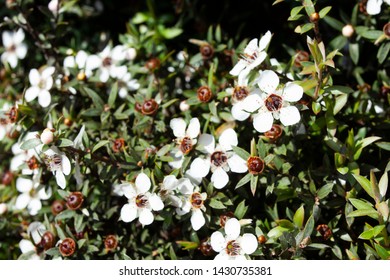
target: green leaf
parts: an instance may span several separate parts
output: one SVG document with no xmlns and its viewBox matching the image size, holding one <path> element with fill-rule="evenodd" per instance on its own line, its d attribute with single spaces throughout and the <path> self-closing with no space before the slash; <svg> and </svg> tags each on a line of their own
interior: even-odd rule
<svg viewBox="0 0 390 280">
<path fill-rule="evenodd" d="M 243 186 L 249 182 L 250 180 L 251 182 L 251 176 L 253 176 L 253 175 L 249 173 L 247 174 L 242 178 L 240 180 L 237 184 L 235 188 L 236 189 L 237 189 Z"/>
<path fill-rule="evenodd" d="M 245 200 L 244 200 L 240 202 L 236 208 L 234 214 L 235 217 L 240 220 L 241 219 L 244 217 L 248 209 L 248 206 L 245 206 Z"/>
<path fill-rule="evenodd" d="M 368 30 L 364 31 L 361 35 L 363 37 L 368 39 L 375 40 L 380 37 L 383 33 L 383 31 L 377 30 Z"/>
<path fill-rule="evenodd" d="M 254 196 L 256 191 L 258 180 L 259 176 L 253 176 L 251 177 L 250 188 L 253 196 Z"/>
<path fill-rule="evenodd" d="M 113 107 L 113 106 L 115 103 L 116 97 L 117 99 L 118 89 L 118 82 L 115 82 L 112 87 L 109 95 L 108 102 L 109 107 Z"/>
<path fill-rule="evenodd" d="M 372 209 L 362 209 L 360 210 L 356 210 L 351 212 L 346 216 L 349 217 L 355 217 L 368 216 L 374 219 L 378 219 L 379 217 L 379 216 L 376 210 Z"/>
<path fill-rule="evenodd" d="M 357 43 L 350 43 L 349 46 L 349 53 L 351 57 L 351 58 L 355 65 L 359 64 L 358 63 L 359 57 L 359 44 Z"/>
<path fill-rule="evenodd" d="M 378 187 L 380 194 L 382 198 L 386 196 L 388 185 L 388 175 L 386 170 L 385 172 L 382 176 L 378 184 Z"/>
<path fill-rule="evenodd" d="M 375 143 L 375 144 L 382 149 L 389 151 L 390 151 L 390 142 L 379 142 Z"/>
<path fill-rule="evenodd" d="M 329 12 L 332 8 L 331 6 L 328 6 L 320 10 L 319 15 L 322 20 Z"/>
<path fill-rule="evenodd" d="M 60 138 L 57 143 L 57 146 L 60 147 L 65 147 L 72 146 L 74 145 L 73 141 L 69 140 L 70 139 Z"/>
<path fill-rule="evenodd" d="M 73 210 L 68 209 L 66 210 L 65 210 L 58 214 L 55 218 L 56 221 L 61 220 L 67 220 L 71 218 L 75 215 L 75 211 Z"/>
<path fill-rule="evenodd" d="M 310 236 L 312 233 L 314 229 L 314 226 L 315 222 L 312 214 L 307 221 L 305 225 L 305 227 L 303 231 L 302 240 L 306 238 L 306 237 L 310 237 Z"/>
<path fill-rule="evenodd" d="M 352 174 L 353 176 L 367 193 L 370 197 L 371 196 L 374 200 L 375 198 L 374 190 L 371 188 L 371 184 L 370 181 L 366 178 L 360 175 L 356 174 Z"/>
<path fill-rule="evenodd" d="M 197 242 L 185 241 L 176 241 L 176 245 L 177 244 L 182 247 L 183 250 L 194 250 L 198 248 L 199 244 Z"/>
<path fill-rule="evenodd" d="M 184 31 L 180 28 L 175 27 L 167 28 L 162 25 L 159 25 L 158 28 L 159 33 L 166 39 L 172 39 L 180 35 L 180 34 Z"/>
<path fill-rule="evenodd" d="M 378 244 L 374 244 L 375 248 L 376 251 L 382 260 L 390 260 L 390 253 L 384 248 L 380 245 Z"/>
<path fill-rule="evenodd" d="M 293 220 L 293 221 L 296 226 L 296 227 L 301 228 L 303 227 L 304 218 L 305 210 L 304 212 L 304 207 L 302 204 L 302 206 L 298 208 L 294 215 Z"/>
<path fill-rule="evenodd" d="M 170 106 L 179 100 L 180 99 L 174 98 L 161 105 L 162 108 L 166 108 Z"/>
<path fill-rule="evenodd" d="M 108 140 L 102 140 L 100 141 L 93 147 L 92 152 L 93 153 L 100 148 L 110 143 L 110 141 Z"/>
<path fill-rule="evenodd" d="M 93 103 L 96 107 L 98 109 L 101 111 L 103 111 L 104 107 L 104 102 L 102 99 L 96 92 L 89 88 L 84 87 L 80 87 L 81 92 L 82 92 L 91 98 L 91 99 Z"/>
<path fill-rule="evenodd" d="M 291 230 L 295 228 L 294 224 L 290 221 L 286 219 L 280 219 L 282 220 L 278 220 L 274 221 L 281 227 L 286 228 L 290 230 Z"/>
<path fill-rule="evenodd" d="M 377 54 L 378 62 L 381 64 L 385 61 L 388 56 L 388 55 L 390 51 L 390 42 L 386 42 L 388 43 L 383 43 L 380 47 Z"/>
<path fill-rule="evenodd" d="M 358 238 L 368 240 L 374 238 L 380 234 L 385 227 L 385 225 L 377 225 L 379 226 L 375 226 L 375 227 L 365 231 L 361 234 L 360 234 Z"/>
<path fill-rule="evenodd" d="M 341 32 L 343 27 L 344 27 L 344 24 L 340 21 L 333 18 L 329 16 L 328 16 L 324 18 L 324 21 L 329 25 L 336 30 Z"/>
<path fill-rule="evenodd" d="M 209 204 L 210 207 L 216 209 L 225 209 L 226 207 L 222 202 L 214 198 L 211 198 Z"/>
<path fill-rule="evenodd" d="M 28 140 L 27 140 L 22 143 L 20 147 L 23 150 L 28 150 L 32 149 L 41 144 L 42 144 L 41 140 L 38 138 L 33 138 Z"/>
<path fill-rule="evenodd" d="M 344 107 L 347 102 L 348 98 L 348 94 L 342 94 L 338 96 L 337 96 L 335 100 L 335 105 L 333 109 L 333 114 L 335 115 Z"/>
<path fill-rule="evenodd" d="M 360 199 L 350 198 L 349 199 L 349 200 L 354 207 L 359 210 L 373 210 L 375 211 L 372 204 L 368 202 L 366 202 Z"/>
<path fill-rule="evenodd" d="M 330 192 L 331 194 L 334 185 L 333 183 L 329 183 L 327 184 L 322 187 L 317 191 L 317 195 L 319 199 L 322 199 L 329 195 Z"/>
<path fill-rule="evenodd" d="M 314 24 L 312 23 L 307 23 L 303 25 L 299 25 L 295 28 L 294 32 L 302 34 L 307 32 L 314 28 Z"/>
<path fill-rule="evenodd" d="M 241 148 L 236 146 L 232 146 L 234 153 L 235 153 L 239 156 L 244 160 L 247 161 L 250 156 L 250 154 L 245 150 Z"/>
<path fill-rule="evenodd" d="M 313 2 L 310 0 L 303 0 L 303 4 L 305 8 L 306 12 L 309 17 L 314 13 L 315 13 L 315 10 Z"/>
</svg>

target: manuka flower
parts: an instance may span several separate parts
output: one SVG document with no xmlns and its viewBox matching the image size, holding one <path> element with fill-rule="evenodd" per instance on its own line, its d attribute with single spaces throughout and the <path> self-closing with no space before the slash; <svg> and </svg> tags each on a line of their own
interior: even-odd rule
<svg viewBox="0 0 390 280">
<path fill-rule="evenodd" d="M 27 51 L 27 46 L 23 42 L 25 35 L 22 29 L 20 29 L 16 32 L 4 31 L 2 34 L 2 40 L 5 50 L 1 56 L 1 60 L 3 64 L 8 63 L 11 68 L 15 68 L 17 65 L 19 59 L 25 58 Z"/>
<path fill-rule="evenodd" d="M 37 69 L 31 69 L 29 75 L 29 79 L 31 86 L 27 89 L 25 94 L 25 98 L 27 102 L 31 102 L 33 100 L 38 97 L 39 104 L 43 107 L 48 107 L 51 102 L 51 95 L 49 91 L 53 85 L 53 79 L 52 75 L 54 74 L 55 68 L 53 67 L 46 67 L 43 71 L 39 72 Z"/>
<path fill-rule="evenodd" d="M 60 186 L 63 190 L 66 186 L 66 180 L 65 175 L 69 175 L 71 170 L 71 166 L 70 161 L 67 156 L 56 147 L 52 145 L 49 149 L 44 152 L 43 158 L 45 163 L 50 171 L 52 171 L 56 178 L 56 181 L 59 187 Z"/>
<path fill-rule="evenodd" d="M 383 3 L 384 2 L 390 5 L 390 0 L 369 0 L 367 1 L 366 10 L 369 15 L 376 15 L 380 13 L 381 11 L 381 7 Z"/>
</svg>

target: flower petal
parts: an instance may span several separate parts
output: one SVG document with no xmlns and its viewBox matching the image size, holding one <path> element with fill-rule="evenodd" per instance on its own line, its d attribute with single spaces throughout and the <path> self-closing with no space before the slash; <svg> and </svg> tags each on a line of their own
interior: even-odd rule
<svg viewBox="0 0 390 280">
<path fill-rule="evenodd" d="M 40 88 L 39 88 L 35 86 L 31 86 L 33 87 L 29 87 L 26 91 L 25 94 L 25 98 L 26 102 L 29 102 L 33 100 L 37 97 L 40 92 Z"/>
<path fill-rule="evenodd" d="M 109 77 L 109 71 L 107 69 L 103 68 L 101 70 L 100 68 L 100 73 L 99 78 L 100 82 L 105 83 L 108 81 Z"/>
<path fill-rule="evenodd" d="M 214 251 L 219 252 L 223 251 L 226 247 L 226 242 L 225 238 L 221 232 L 217 231 L 215 232 L 213 232 L 210 238 L 210 242 L 211 246 Z"/>
<path fill-rule="evenodd" d="M 239 240 L 240 246 L 244 253 L 247 254 L 251 254 L 256 250 L 258 246 L 258 242 L 256 237 L 252 234 L 248 233 L 245 233 Z"/>
<path fill-rule="evenodd" d="M 178 179 L 173 175 L 167 175 L 169 176 L 165 176 L 163 180 L 163 185 L 164 189 L 171 191 L 175 190 L 177 188 L 178 184 Z"/>
<path fill-rule="evenodd" d="M 63 189 L 65 189 L 66 185 L 66 179 L 62 171 L 58 170 L 57 170 L 55 175 L 57 184 L 59 184 L 57 185 Z"/>
<path fill-rule="evenodd" d="M 138 217 L 138 210 L 135 205 L 136 204 L 126 204 L 121 208 L 121 212 L 120 216 L 122 221 L 127 223 L 132 221 Z"/>
<path fill-rule="evenodd" d="M 196 231 L 200 229 L 205 223 L 205 219 L 203 214 L 201 210 L 200 209 L 196 209 L 192 211 L 191 222 L 192 228 Z"/>
<path fill-rule="evenodd" d="M 273 120 L 274 120 L 271 112 L 264 112 L 256 115 L 253 120 L 253 124 L 255 129 L 259 132 L 265 132 L 271 129 L 272 128 Z"/>
<path fill-rule="evenodd" d="M 145 193 L 149 190 L 151 186 L 151 182 L 149 178 L 145 173 L 141 172 L 137 177 L 135 181 L 135 185 L 138 193 Z"/>
<path fill-rule="evenodd" d="M 254 61 L 251 62 L 246 69 L 247 70 L 249 71 L 255 68 L 262 63 L 265 59 L 267 55 L 266 52 L 263 51 L 259 53 Z"/>
<path fill-rule="evenodd" d="M 255 38 L 251 40 L 245 48 L 244 51 L 245 55 L 246 54 L 252 55 L 253 52 L 258 49 L 258 40 L 259 39 Z"/>
<path fill-rule="evenodd" d="M 52 76 L 53 75 L 55 71 L 55 67 L 51 66 L 52 67 L 47 67 L 43 70 L 41 75 L 42 79 L 46 79 L 45 80 Z"/>
<path fill-rule="evenodd" d="M 185 119 L 179 118 L 175 118 L 170 121 L 170 126 L 173 131 L 173 133 L 177 138 L 181 138 L 185 136 L 185 132 L 186 124 L 184 120 Z"/>
<path fill-rule="evenodd" d="M 271 40 L 272 36 L 271 32 L 269 31 L 267 31 L 262 37 L 260 40 L 259 44 L 259 48 L 260 50 L 264 50 L 269 44 Z"/>
<path fill-rule="evenodd" d="M 41 80 L 41 76 L 38 70 L 36 69 L 31 69 L 29 73 L 29 80 L 30 84 L 34 86 L 38 86 L 38 84 L 39 84 Z"/>
<path fill-rule="evenodd" d="M 81 69 L 85 67 L 86 65 L 86 64 L 88 57 L 87 53 L 85 51 L 81 50 L 80 52 L 79 50 L 74 60 L 78 67 L 79 68 Z"/>
<path fill-rule="evenodd" d="M 248 112 L 254 112 L 263 106 L 264 104 L 262 97 L 260 95 L 260 90 L 255 90 L 241 102 L 242 104 L 243 110 L 247 111 Z"/>
<path fill-rule="evenodd" d="M 290 102 L 295 102 L 301 99 L 303 95 L 303 88 L 300 86 L 296 84 L 289 82 L 288 84 L 287 82 L 285 89 L 284 87 L 283 95 L 283 99 Z"/>
<path fill-rule="evenodd" d="M 198 119 L 199 118 L 192 118 L 188 126 L 186 133 L 192 139 L 197 137 L 200 133 L 200 123 Z"/>
<path fill-rule="evenodd" d="M 231 218 L 226 221 L 224 229 L 226 234 L 226 239 L 229 240 L 235 240 L 239 237 L 240 233 L 240 229 L 241 227 L 239 221 L 235 218 Z"/>
<path fill-rule="evenodd" d="M 64 68 L 75 68 L 76 64 L 75 61 L 75 57 L 73 56 L 68 56 L 64 58 L 63 64 Z"/>
<path fill-rule="evenodd" d="M 228 164 L 230 168 L 231 171 L 237 173 L 244 173 L 248 171 L 247 162 L 239 156 L 236 154 L 235 154 L 228 159 Z"/>
<path fill-rule="evenodd" d="M 9 31 L 4 31 L 2 34 L 2 41 L 5 48 L 11 48 L 14 43 L 13 38 L 13 34 Z"/>
<path fill-rule="evenodd" d="M 71 164 L 69 159 L 66 155 L 62 154 L 61 158 L 62 158 L 61 164 L 62 168 L 62 173 L 63 171 L 64 175 L 69 175 L 71 170 Z"/>
<path fill-rule="evenodd" d="M 48 107 L 50 105 L 51 101 L 51 96 L 49 92 L 50 91 L 45 90 L 41 90 L 38 95 L 38 101 L 40 105 L 44 108 Z"/>
<path fill-rule="evenodd" d="M 38 214 L 39 210 L 42 208 L 42 204 L 39 198 L 33 198 L 28 205 L 27 208 L 29 212 L 29 214 L 33 216 L 34 215 Z"/>
<path fill-rule="evenodd" d="M 229 181 L 229 177 L 225 170 L 223 168 L 219 167 L 213 173 L 211 177 L 211 181 L 214 185 L 215 188 L 220 189 L 224 188 L 227 184 Z"/>
<path fill-rule="evenodd" d="M 30 179 L 19 177 L 18 177 L 16 181 L 16 188 L 19 192 L 24 193 L 28 193 L 33 187 L 33 181 Z"/>
<path fill-rule="evenodd" d="M 227 128 L 229 129 L 224 130 L 220 136 L 219 141 L 219 143 L 221 147 L 224 151 L 227 151 L 232 150 L 232 146 L 237 146 L 238 142 L 237 134 L 236 133 L 232 128 Z"/>
<path fill-rule="evenodd" d="M 17 57 L 21 59 L 25 58 L 25 57 L 27 53 L 27 46 L 25 44 L 22 44 L 18 45 L 15 51 Z"/>
<path fill-rule="evenodd" d="M 287 126 L 295 124 L 299 122 L 301 118 L 299 111 L 295 106 L 287 106 L 289 107 L 282 108 L 280 111 L 280 120 L 283 125 Z"/>
<path fill-rule="evenodd" d="M 368 0 L 366 7 L 366 10 L 369 15 L 375 15 L 379 14 L 381 10 L 381 6 L 383 2 L 382 0 Z"/>
<path fill-rule="evenodd" d="M 231 113 L 234 119 L 238 120 L 239 121 L 243 121 L 247 119 L 250 115 L 251 114 L 245 111 L 244 110 L 244 103 L 242 102 L 238 102 L 232 106 Z"/>
<path fill-rule="evenodd" d="M 259 88 L 263 91 L 270 94 L 271 93 L 275 92 L 275 91 L 279 84 L 279 78 L 275 72 L 271 70 L 264 70 L 260 75 L 259 79 L 257 80 Z"/>
<path fill-rule="evenodd" d="M 151 208 L 155 211 L 160 211 L 164 208 L 164 204 L 161 199 L 157 194 L 153 194 L 149 197 L 149 201 Z"/>
<path fill-rule="evenodd" d="M 154 222 L 154 217 L 152 213 L 149 209 L 144 208 L 139 210 L 139 220 L 142 225 L 148 225 Z"/>
<path fill-rule="evenodd" d="M 35 247 L 33 243 L 29 240 L 25 239 L 22 239 L 19 243 L 19 247 L 23 254 L 33 251 L 35 251 Z"/>
<path fill-rule="evenodd" d="M 102 60 L 96 55 L 89 55 L 86 62 L 86 70 L 93 70 L 101 66 Z"/>
<path fill-rule="evenodd" d="M 230 75 L 234 76 L 238 76 L 241 72 L 247 65 L 247 62 L 244 61 L 246 60 L 240 59 L 237 63 L 229 73 L 230 73 Z"/>
<path fill-rule="evenodd" d="M 197 178 L 202 177 L 202 178 L 207 176 L 210 170 L 210 162 L 208 159 L 204 159 L 197 157 L 191 164 L 190 169 L 191 175 L 195 176 Z"/>
<path fill-rule="evenodd" d="M 209 134 L 201 134 L 198 139 L 198 141 L 197 145 L 200 149 L 201 150 L 207 152 L 208 154 L 212 154 L 214 152 L 215 148 L 215 140 L 213 136 Z"/>
<path fill-rule="evenodd" d="M 25 35 L 23 29 L 19 28 L 21 29 L 18 29 L 18 31 L 14 33 L 13 38 L 13 43 L 16 45 L 18 45 L 22 43 L 25 37 Z"/>
<path fill-rule="evenodd" d="M 188 178 L 181 178 L 179 181 L 178 187 L 177 188 L 180 193 L 184 195 L 189 195 L 193 193 L 194 191 L 194 186 Z"/>
<path fill-rule="evenodd" d="M 25 209 L 31 200 L 31 198 L 29 194 L 27 193 L 21 193 L 17 198 L 15 204 L 15 208 L 19 210 Z"/>
<path fill-rule="evenodd" d="M 137 193 L 134 186 L 130 183 L 126 183 L 119 185 L 119 186 L 123 193 L 128 199 L 132 199 L 136 197 L 137 195 Z"/>
</svg>

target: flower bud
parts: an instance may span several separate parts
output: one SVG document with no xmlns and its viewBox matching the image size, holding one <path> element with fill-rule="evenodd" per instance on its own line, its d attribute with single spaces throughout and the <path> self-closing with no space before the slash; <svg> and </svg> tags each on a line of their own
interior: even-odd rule
<svg viewBox="0 0 390 280">
<path fill-rule="evenodd" d="M 310 17 L 310 21 L 313 23 L 318 22 L 318 21 L 320 18 L 319 14 L 316 12 L 315 12 L 311 14 Z"/>
<path fill-rule="evenodd" d="M 342 35 L 347 38 L 350 38 L 354 33 L 354 29 L 352 25 L 350 24 L 345 25 L 342 29 Z"/>
<path fill-rule="evenodd" d="M 159 68 L 160 68 L 161 63 L 159 59 L 157 58 L 152 58 L 150 59 L 146 62 L 145 67 L 152 72 L 153 72 Z"/>
<path fill-rule="evenodd" d="M 260 157 L 256 156 L 252 156 L 248 158 L 247 162 L 248 170 L 251 174 L 256 175 L 260 174 L 263 172 L 264 168 L 264 162 Z"/>
<path fill-rule="evenodd" d="M 59 250 L 62 256 L 66 257 L 70 256 L 74 254 L 76 248 L 76 244 L 74 240 L 71 238 L 65 238 L 61 243 L 59 246 Z"/>
<path fill-rule="evenodd" d="M 8 209 L 7 205 L 4 203 L 0 203 L 0 215 L 3 215 Z"/>
<path fill-rule="evenodd" d="M 207 86 L 201 86 L 197 91 L 197 96 L 198 100 L 204 103 L 206 103 L 210 101 L 212 97 L 212 93 L 210 88 Z"/>
<path fill-rule="evenodd" d="M 259 237 L 258 235 L 258 241 L 260 244 L 264 244 L 267 240 L 265 236 L 264 235 L 260 235 Z"/>
<path fill-rule="evenodd" d="M 128 60 L 134 60 L 136 57 L 137 53 L 135 48 L 129 48 L 125 50 L 125 58 Z"/>
<path fill-rule="evenodd" d="M 40 141 L 41 139 L 42 143 L 47 145 L 53 142 L 54 138 L 54 135 L 52 130 L 48 128 L 46 128 L 42 133 L 40 136 Z"/>
<path fill-rule="evenodd" d="M 122 138 L 120 138 L 115 140 L 112 146 L 112 150 L 116 153 L 120 152 L 124 147 L 125 145 L 124 139 Z"/>
<path fill-rule="evenodd" d="M 180 106 L 179 105 L 181 111 L 184 112 L 189 110 L 190 106 L 185 100 L 183 101 L 181 101 Z"/>
<path fill-rule="evenodd" d="M 209 239 L 203 239 L 199 245 L 198 249 L 201 251 L 204 256 L 213 256 L 215 255 L 215 251 L 213 250 Z"/>
<path fill-rule="evenodd" d="M 40 244 L 43 248 L 45 251 L 53 247 L 54 247 L 55 243 L 55 236 L 50 231 L 46 231 L 42 236 L 42 238 Z"/>
<path fill-rule="evenodd" d="M 12 172 L 9 170 L 5 172 L 2 176 L 2 184 L 7 186 L 11 184 L 14 177 Z"/>
<path fill-rule="evenodd" d="M 152 99 L 144 101 L 144 102 L 141 109 L 142 114 L 147 115 L 152 115 L 156 113 L 159 107 L 158 103 L 153 99 Z"/>
<path fill-rule="evenodd" d="M 58 0 L 51 0 L 48 5 L 48 9 L 55 15 L 57 15 L 59 6 Z"/>
<path fill-rule="evenodd" d="M 200 52 L 204 60 L 207 60 L 212 58 L 214 54 L 214 48 L 209 44 L 202 44 L 200 47 Z"/>
<path fill-rule="evenodd" d="M 52 203 L 51 208 L 51 210 L 53 214 L 53 215 L 57 215 L 65 209 L 65 202 L 61 200 L 56 200 Z"/>
<path fill-rule="evenodd" d="M 69 127 L 73 124 L 73 121 L 69 118 L 64 118 L 64 124 Z"/>
<path fill-rule="evenodd" d="M 386 24 L 385 24 L 383 28 L 383 31 L 386 37 L 389 38 L 390 38 L 390 22 Z"/>
<path fill-rule="evenodd" d="M 113 251 L 117 248 L 118 242 L 117 237 L 114 235 L 108 235 L 105 240 L 104 242 L 105 248 L 108 251 Z"/>
<path fill-rule="evenodd" d="M 66 204 L 68 208 L 72 210 L 76 210 L 80 208 L 84 200 L 84 197 L 82 193 L 80 192 L 73 192 L 68 196 Z"/>
<path fill-rule="evenodd" d="M 81 81 L 85 81 L 86 79 L 87 78 L 85 73 L 83 72 L 85 71 L 82 71 L 78 73 L 77 76 L 77 80 Z"/>
</svg>

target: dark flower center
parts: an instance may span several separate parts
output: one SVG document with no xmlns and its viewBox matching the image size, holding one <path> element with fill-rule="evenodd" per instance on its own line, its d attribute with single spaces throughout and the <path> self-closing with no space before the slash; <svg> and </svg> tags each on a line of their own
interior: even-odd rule
<svg viewBox="0 0 390 280">
<path fill-rule="evenodd" d="M 215 166 L 215 167 L 219 167 L 224 165 L 227 161 L 228 158 L 227 157 L 226 153 L 225 153 L 221 151 L 215 151 L 211 156 L 210 161 L 211 159 L 211 164 Z"/>
<path fill-rule="evenodd" d="M 148 199 L 145 195 L 141 194 L 139 195 L 137 195 L 135 202 L 137 206 L 137 207 L 142 208 L 146 207 L 148 204 Z"/>
<path fill-rule="evenodd" d="M 239 255 L 240 251 L 240 245 L 234 240 L 232 240 L 228 242 L 226 246 L 226 253 L 230 256 L 235 256 Z"/>
<path fill-rule="evenodd" d="M 186 155 L 187 154 L 191 151 L 193 147 L 192 143 L 192 139 L 189 137 L 184 137 L 181 142 L 180 145 L 180 149 L 182 153 Z"/>
<path fill-rule="evenodd" d="M 243 86 L 238 86 L 234 88 L 233 94 L 233 98 L 238 101 L 245 99 L 249 94 L 247 87 Z"/>
<path fill-rule="evenodd" d="M 202 197 L 200 193 L 196 192 L 191 195 L 190 201 L 193 207 L 196 208 L 201 208 L 202 204 L 203 206 L 203 201 Z"/>
<path fill-rule="evenodd" d="M 265 105 L 267 109 L 271 112 L 279 111 L 282 107 L 283 99 L 279 96 L 275 94 L 271 94 L 266 98 L 265 103 Z"/>
</svg>

